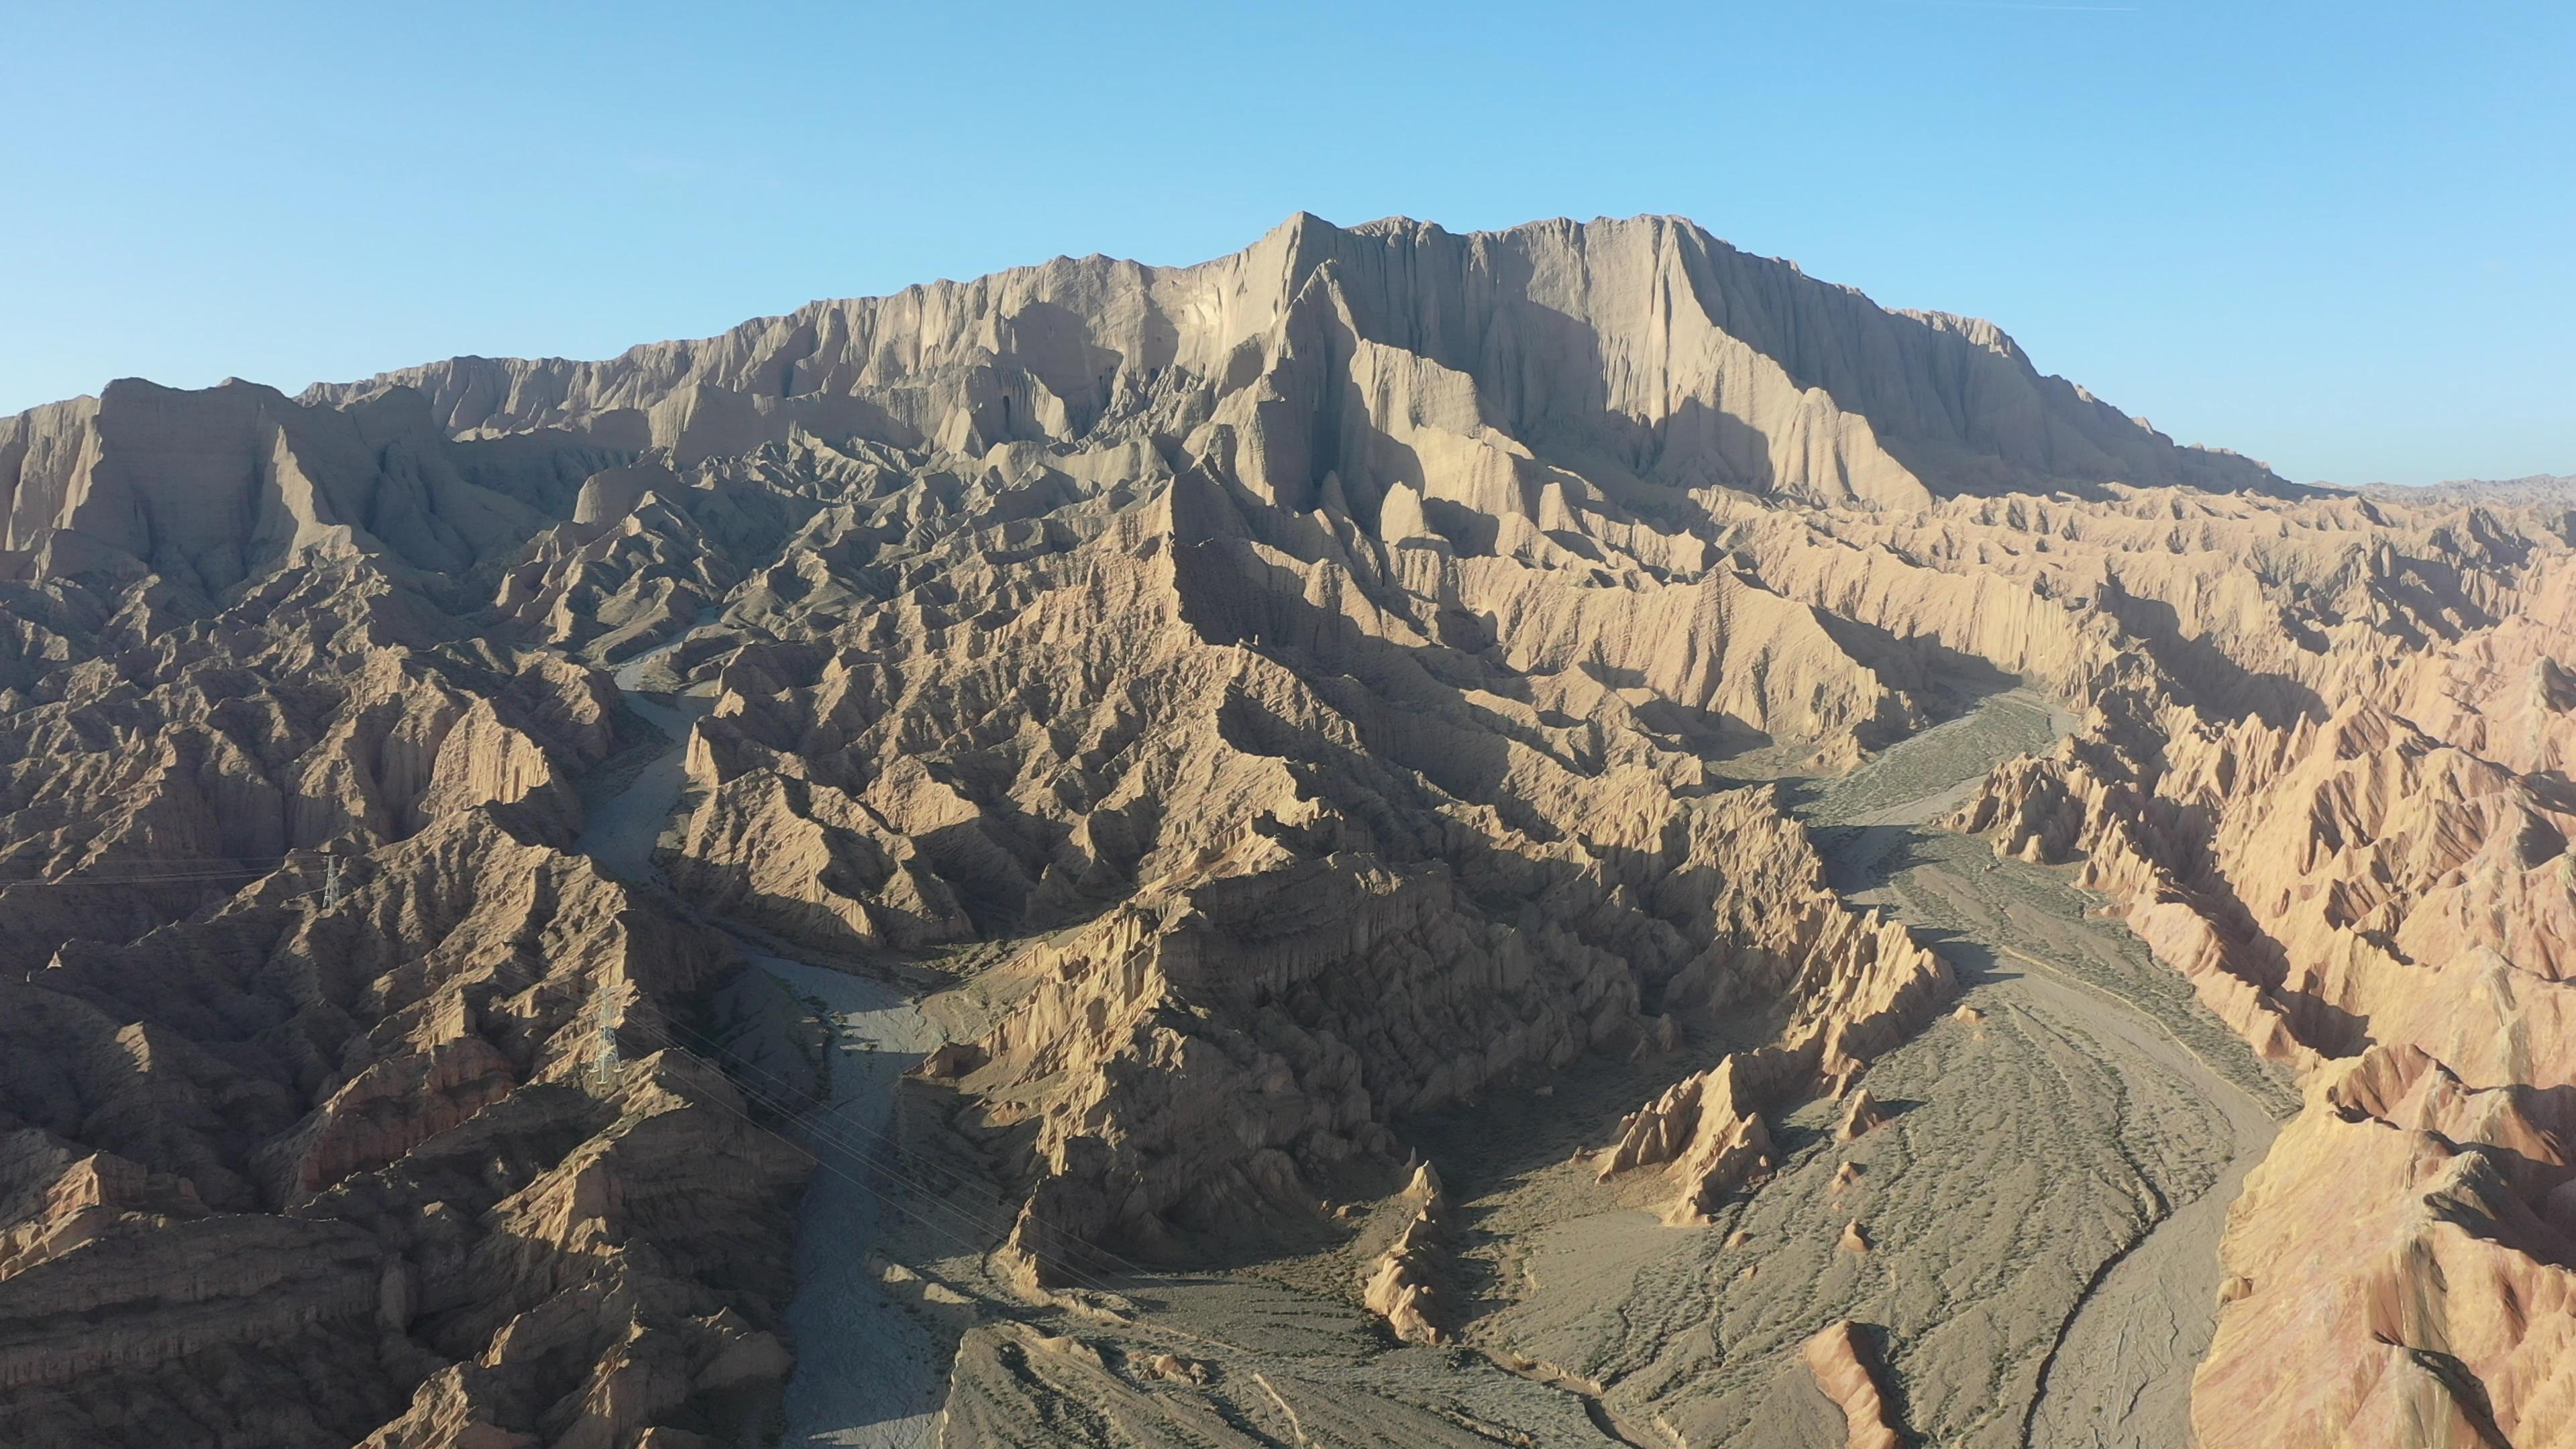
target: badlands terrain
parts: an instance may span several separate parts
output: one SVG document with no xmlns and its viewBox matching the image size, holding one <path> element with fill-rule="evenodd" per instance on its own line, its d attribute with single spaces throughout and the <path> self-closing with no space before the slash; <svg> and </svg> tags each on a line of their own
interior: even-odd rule
<svg viewBox="0 0 2576 1449">
<path fill-rule="evenodd" d="M 0 422 L 0 1445 L 648 1449 L 757 1445 L 1485 1446 L 2576 1446 L 2576 490 L 2550 480 L 2357 494 L 2293 486 L 2242 455 L 2182 446 L 2034 364 L 1987 322 L 1889 310 L 1666 218 L 1476 233 L 1296 217 L 1240 254 L 1181 269 L 1090 257 L 807 309 L 600 362 L 460 358 L 292 396 L 242 381 L 192 393 L 132 380 Z"/>
</svg>

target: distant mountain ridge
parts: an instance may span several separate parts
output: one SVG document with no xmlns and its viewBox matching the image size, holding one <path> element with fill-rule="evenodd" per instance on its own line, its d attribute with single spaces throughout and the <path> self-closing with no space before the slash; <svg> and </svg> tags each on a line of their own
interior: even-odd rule
<svg viewBox="0 0 2576 1449">
<path fill-rule="evenodd" d="M 2290 486 L 2250 458 L 2177 444 L 2063 379 L 2041 375 L 2004 331 L 1980 319 L 1882 309 L 1855 290 L 1811 279 L 1791 263 L 1741 253 L 1681 218 L 1539 222 L 1499 232 L 1461 234 L 1400 218 L 1345 229 L 1301 213 L 1240 253 L 1181 269 L 1086 257 L 907 289 L 889 297 L 820 302 L 704 340 L 649 344 L 602 362 L 459 358 L 306 392 L 304 402 L 337 405 L 398 385 L 422 390 L 440 423 L 460 437 L 565 429 L 614 446 L 728 451 L 792 427 L 970 452 L 1003 440 L 1066 441 L 1107 429 L 1228 418 L 1227 400 L 1258 392 L 1242 420 L 1311 475 L 1268 479 L 1280 489 L 1315 488 L 1332 471 L 1352 490 L 1371 469 L 1276 434 L 1273 403 L 1333 410 L 1310 364 L 1338 371 L 1384 347 L 1423 363 L 1379 391 L 1503 433 L 1586 472 L 1606 462 L 1649 482 L 1727 487 L 1815 502 L 1917 502 L 1934 495 L 2085 488 L 2108 482 L 2276 492 Z"/>
<path fill-rule="evenodd" d="M 2517 505 L 2544 505 L 2557 502 L 2576 503 L 2576 474 L 2535 474 L 2509 479 L 2463 479 L 2422 486 L 2374 484 L 2359 490 L 2368 496 L 2406 501 L 2435 501 L 2509 503 Z"/>
<path fill-rule="evenodd" d="M 1179 269 L 1087 258 L 836 303 L 598 362 L 459 359 L 305 393 L 134 381 L 0 422 L 0 1445 L 663 1449 L 905 1433 L 942 1444 L 1399 1446 L 2070 1442 L 2111 1423 L 2134 1444 L 2576 1447 L 2576 513 L 2556 479 L 2425 492 L 2296 489 L 2238 455 L 2182 447 L 2033 365 L 1989 322 L 1889 310 L 1665 218 L 1480 233 L 1298 219 L 1234 256 Z M 874 1183 L 762 1132 L 790 1122 L 890 1170 Z"/>
<path fill-rule="evenodd" d="M 1994 324 L 1940 313 L 1889 311 L 1783 261 L 1745 255 L 1679 218 L 1545 222 L 1469 235 L 1399 218 L 1346 229 L 1300 214 L 1243 251 L 1192 267 L 1160 268 L 1094 256 L 810 306 L 705 339 L 648 344 L 601 362 L 460 357 L 287 397 L 241 381 L 191 393 L 134 380 L 0 421 L 0 548 L 23 549 L 57 529 L 144 560 L 173 581 L 217 594 L 300 550 L 347 546 L 446 571 L 507 551 L 594 471 L 659 450 L 678 467 L 803 435 L 973 461 L 1003 444 L 1139 444 L 1302 512 L 1332 499 L 1372 526 L 1391 488 L 1423 489 L 1440 456 L 1477 460 L 1467 474 L 1530 496 L 1569 471 L 1650 511 L 1670 492 L 1716 486 L 1785 501 L 1908 507 L 1959 494 L 2095 492 L 2108 483 L 2270 493 L 2298 491 L 2252 459 L 2178 444 L 2063 379 L 2042 375 Z"/>
</svg>

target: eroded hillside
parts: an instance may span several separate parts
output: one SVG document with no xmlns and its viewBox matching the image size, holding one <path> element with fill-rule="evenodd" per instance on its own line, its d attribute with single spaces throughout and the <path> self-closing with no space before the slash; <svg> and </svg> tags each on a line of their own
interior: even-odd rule
<svg viewBox="0 0 2576 1449">
<path fill-rule="evenodd" d="M 2576 553 L 2560 495 L 2311 496 L 2240 456 L 2179 446 L 2031 363 L 1988 323 L 1895 312 L 1662 218 L 1474 234 L 1298 218 L 1238 255 L 1177 270 L 1088 258 L 840 303 L 595 363 L 461 359 L 290 398 L 245 383 L 189 394 L 128 382 L 0 424 L 0 1186 L 0 1441 L 462 1446 L 896 1442 L 919 1425 L 959 1444 L 2023 1443 L 2573 1443 L 2571 859 Z"/>
</svg>

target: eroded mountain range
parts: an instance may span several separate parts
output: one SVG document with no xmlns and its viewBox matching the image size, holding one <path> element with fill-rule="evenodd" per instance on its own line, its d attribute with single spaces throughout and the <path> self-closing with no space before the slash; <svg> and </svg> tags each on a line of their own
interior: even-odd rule
<svg viewBox="0 0 2576 1449">
<path fill-rule="evenodd" d="M 2546 479 L 2405 497 L 2296 488 L 2240 455 L 2181 446 L 2032 364 L 1990 324 L 1879 306 L 1665 218 L 1478 233 L 1295 218 L 1243 253 L 1186 269 L 1086 258 L 805 310 L 602 362 L 456 360 L 306 393 L 122 383 L 0 424 L 0 1443 L 507 1448 L 815 1444 L 2576 1445 L 2576 675 L 2576 497 Z"/>
</svg>

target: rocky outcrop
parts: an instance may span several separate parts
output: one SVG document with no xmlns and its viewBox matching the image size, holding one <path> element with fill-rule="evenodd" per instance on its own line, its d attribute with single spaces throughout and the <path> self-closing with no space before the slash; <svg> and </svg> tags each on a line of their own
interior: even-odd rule
<svg viewBox="0 0 2576 1449">
<path fill-rule="evenodd" d="M 1952 492 L 2045 492 L 2112 481 L 2222 489 L 2281 489 L 2265 468 L 2237 456 L 2185 448 L 2033 366 L 1993 324 L 1938 313 L 1891 313 L 1780 261 L 1744 255 L 1678 218 L 1550 222 L 1467 236 L 1399 218 L 1346 229 L 1300 214 L 1245 251 L 1192 268 L 1155 268 L 1100 258 L 1069 259 L 880 298 L 821 303 L 701 341 L 654 344 L 601 363 L 463 358 L 307 393 L 306 402 L 344 406 L 400 388 L 418 391 L 443 429 L 466 438 L 572 433 L 606 447 L 667 449 L 682 466 L 804 433 L 975 456 L 1005 442 L 1065 443 L 1098 435 L 1122 415 L 1149 410 L 1175 438 L 1202 429 L 1192 453 L 1228 458 L 1248 486 L 1293 509 L 1314 507 L 1330 474 L 1362 515 L 1445 465 L 1539 492 L 1554 480 L 1541 463 L 1597 459 L 1662 489 L 1729 488 L 1821 502 L 1909 503 Z M 1302 420 L 1329 409 L 1343 416 L 1318 436 Z M 1561 452 L 1533 457 L 1525 439 Z"/>
<path fill-rule="evenodd" d="M 1718 1200 L 1768 1174 L 1776 1165 L 1776 1149 L 1759 1113 L 1748 1105 L 1737 1081 L 1738 1058 L 1730 1056 L 1715 1069 L 1683 1079 L 1657 1100 L 1622 1119 L 1614 1143 L 1594 1156 L 1597 1175 L 1604 1182 L 1634 1168 L 1666 1164 L 1680 1191 L 1665 1215 L 1669 1223 L 1702 1222 Z"/>
<path fill-rule="evenodd" d="M 1396 1203 L 1404 1222 L 1390 1242 L 1376 1255 L 1362 1283 L 1364 1305 L 1383 1319 L 1398 1339 L 1433 1345 L 1451 1340 L 1450 1315 L 1436 1282 L 1445 1250 L 1442 1239 L 1448 1207 L 1438 1178 L 1428 1163 L 1421 1164 Z"/>
<path fill-rule="evenodd" d="M 136 1220 L 157 1226 L 185 1217 L 203 1216 L 207 1210 L 187 1179 L 153 1173 L 135 1161 L 105 1152 L 82 1153 L 44 1132 L 26 1128 L 0 1139 L 0 1217 L 13 1225 L 0 1238 L 0 1281 L 75 1249 Z"/>
<path fill-rule="evenodd" d="M 181 1422 L 226 1445 L 615 1445 L 743 1442 L 775 1427 L 794 1159 L 696 1046 L 736 967 L 725 941 L 572 853 L 592 785 L 656 748 L 598 669 L 654 650 L 645 683 L 695 691 L 663 876 L 689 909 L 841 956 L 965 953 L 984 1006 L 911 1088 L 995 1157 L 1017 1215 L 1005 1259 L 1040 1293 L 1078 1284 L 1106 1251 L 1173 1258 L 1244 1224 L 1317 1223 L 1321 1185 L 1391 1171 L 1413 1120 L 1605 1055 L 1700 1065 L 1625 1120 L 1595 1168 L 1690 1223 L 1781 1164 L 1780 1114 L 1833 1093 L 1848 1141 L 1877 1118 L 1859 1075 L 1954 994 L 1949 967 L 1889 920 L 1844 904 L 1773 775 L 1841 770 L 2013 675 L 2083 714 L 2064 749 L 1999 770 L 1955 817 L 2015 857 L 2069 865 L 2265 1053 L 2310 1075 L 2307 1108 L 2233 1220 L 2229 1299 L 2201 1386 L 2209 1442 L 2395 1441 L 2401 1425 L 2540 1443 L 2564 1413 L 2570 905 L 2576 562 L 2543 495 L 2305 496 L 2242 457 L 2183 447 L 2035 367 L 1988 324 L 1887 310 L 1665 218 L 1480 233 L 1296 218 L 1243 253 L 1191 268 L 1082 259 L 805 310 L 602 362 L 456 360 L 289 398 L 242 383 L 191 394 L 131 382 L 0 423 L 0 1441 L 159 1443 Z M 1462 1331 L 1468 1305 L 1442 1301 L 1442 1212 L 1427 1195 L 1365 1260 L 1367 1305 L 1417 1342 Z M 1083 1393 L 1150 1397 L 1074 1339 L 977 1330 L 968 1353 L 1051 1363 Z M 1896 1433 L 1849 1326 L 1810 1353 L 1855 1432 Z M 743 1073 L 806 1070 L 783 1050 L 725 1056 Z"/>
<path fill-rule="evenodd" d="M 1664 1216 L 1673 1225 L 1706 1223 L 1720 1200 L 1767 1175 L 1778 1165 L 1778 1154 L 1760 1113 L 1785 1109 L 1823 1089 L 1838 1091 L 1873 1057 L 1927 1023 L 1956 991 L 1953 976 L 1941 958 L 1913 944 L 1900 927 L 1845 927 L 1864 918 L 1843 915 L 1824 932 L 1791 1000 L 1787 1026 L 1776 1043 L 1725 1058 L 1717 1067 L 1678 1082 L 1660 1098 L 1622 1119 L 1613 1143 L 1595 1156 L 1597 1175 L 1606 1182 L 1634 1168 L 1666 1163 L 1679 1191 Z M 1863 1088 L 1852 1099 L 1855 1110 L 1876 1111 Z"/>
<path fill-rule="evenodd" d="M 2192 979 L 2203 1002 L 2262 1051 L 2305 1073 L 2308 1099 L 2231 1214 L 2219 1330 L 2195 1383 L 2194 1420 L 2203 1443 L 2248 1445 L 2319 1436 L 2354 1445 L 2547 1443 L 2566 1418 L 2562 1339 L 2576 1327 L 2562 1283 L 2567 1228 L 2556 1221 L 2576 1060 L 2567 1053 L 2570 804 L 2555 772 L 2571 726 L 2559 661 L 2576 650 L 2569 556 L 2549 517 L 2440 498 L 2420 504 L 2342 499 L 2283 511 L 2263 548 L 2242 544 L 2184 572 L 2167 561 L 2123 573 L 2124 625 L 2155 630 L 2146 665 L 2103 672 L 2087 726 L 2051 756 L 2007 765 L 1960 811 L 1961 827 L 1994 832 L 1998 853 L 2073 865 L 2078 882 L 2106 893 L 2160 958 Z"/>
<path fill-rule="evenodd" d="M 1879 1382 L 1876 1355 L 1855 1324 L 1845 1320 L 1828 1325 L 1807 1341 L 1803 1355 L 1820 1391 L 1842 1410 L 1846 1423 L 1846 1449 L 1901 1449 L 1908 1442 Z"/>
<path fill-rule="evenodd" d="M 610 1442 L 660 1418 L 759 1422 L 788 1362 L 770 1323 L 784 1291 L 784 1226 L 803 1160 L 751 1128 L 722 1078 L 669 1052 L 642 1058 L 605 1087 L 594 1069 L 594 1002 L 618 1002 L 620 1030 L 649 1042 L 726 968 L 714 943 L 658 921 L 585 864 L 510 833 L 489 807 L 449 817 L 357 864 L 337 906 L 315 901 L 282 873 L 253 886 L 205 920 L 160 928 L 127 947 L 69 944 L 0 1005 L 0 1097 L 10 1118 L 0 1219 L 0 1437 L 13 1442 L 151 1442 L 180 1410 L 238 1426 L 223 1443 L 347 1444 L 392 1421 L 379 1443 L 461 1444 L 504 1431 L 559 1443 Z M 702 1365 L 641 1389 L 624 1361 Z M 565 1408 L 577 1365 L 595 1365 L 591 1403 Z M 332 1393 L 284 1392 L 283 1384 L 328 1374 Z"/>
<path fill-rule="evenodd" d="M 1568 1063 L 1594 1043 L 1637 1030 L 1635 986 L 1617 960 L 1569 933 L 1514 934 L 1488 923 L 1442 871 L 1395 872 L 1331 854 L 1216 878 L 1153 908 L 1130 904 L 1060 946 L 1041 947 L 1019 968 L 1040 984 L 987 1041 L 991 1063 L 965 1079 L 994 1129 L 1037 1118 L 1038 1222 L 1082 1238 L 1112 1234 L 1145 1248 L 1165 1240 L 1170 1216 L 1191 1220 L 1314 1202 L 1302 1173 L 1393 1149 L 1388 1120 L 1466 1098 L 1496 1079 Z M 1021 1236 L 1043 1258 L 1046 1243 Z"/>
<path fill-rule="evenodd" d="M 234 892 L 289 859 L 318 876 L 326 851 L 352 855 L 484 807 L 503 807 L 520 829 L 568 842 L 583 818 L 574 778 L 619 745 L 612 691 L 598 675 L 547 656 L 492 651 L 433 615 L 401 586 L 363 560 L 272 577 L 221 611 L 115 655 L 52 669 L 27 695 L 0 690 L 8 724 L 0 742 L 0 957 L 22 971 L 39 966 L 65 936 L 127 940 Z M 99 596 L 76 582 L 59 586 L 86 607 L 146 610 L 157 585 L 141 581 Z"/>
<path fill-rule="evenodd" d="M 2422 967 L 2479 947 L 2522 962 L 2543 980 L 2558 980 L 2571 907 L 2562 865 L 2571 817 L 2553 788 L 2438 740 L 2377 704 L 2367 702 L 2277 731 L 2254 723 L 2182 732 L 2162 747 L 2161 769 L 2144 775 L 2076 747 L 2057 760 L 2010 766 L 1961 817 L 1967 827 L 2000 830 L 1999 849 L 2048 861 L 2082 853 L 2081 880 L 2125 900 L 2142 935 L 2199 986 L 2204 1000 L 2267 1053 L 2297 1060 L 2348 1053 L 2363 1044 L 2353 1023 L 2417 1000 Z"/>
<path fill-rule="evenodd" d="M 469 479 L 418 392 L 389 388 L 348 406 L 307 406 L 265 387 L 236 381 L 202 391 L 181 391 L 123 378 L 97 397 L 33 410 L 0 424 L 0 551 L 64 546 L 62 535 L 133 558 L 169 586 L 209 600 L 280 567 L 367 555 L 431 573 L 457 574 L 516 545 L 543 517 L 519 498 Z"/>
<path fill-rule="evenodd" d="M 1849 1095 L 1834 1132 L 1837 1141 L 1852 1142 L 1886 1122 L 1886 1114 L 1869 1090 L 1864 1086 Z"/>
<path fill-rule="evenodd" d="M 1150 895 L 1013 965 L 1033 987 L 986 1042 L 991 1062 L 964 1082 L 985 1101 L 986 1131 L 1037 1117 L 1041 1214 L 1077 1236 L 1112 1230 L 1142 1245 L 1164 1238 L 1163 1215 L 1313 1200 L 1301 1174 L 1389 1148 L 1403 1116 L 1470 1098 L 1490 1084 L 1564 1065 L 1591 1046 L 1645 1041 L 1657 1030 L 1638 1010 L 1644 988 L 1691 1012 L 1773 1010 L 1788 1018 L 1779 1042 L 1746 1060 L 1771 1094 L 1820 1085 L 1894 1042 L 1948 999 L 1948 968 L 1895 929 L 1844 911 L 1818 883 L 1802 836 L 1748 794 L 1691 812 L 1688 833 L 1667 838 L 1667 867 L 1648 854 L 1622 860 L 1662 910 L 1711 894 L 1711 906 L 1684 907 L 1696 940 L 1632 912 L 1628 890 L 1576 866 L 1479 855 L 1399 870 L 1320 843 L 1348 837 L 1349 826 L 1310 805 L 1299 825 L 1275 818 L 1156 905 Z M 1630 1135 L 1675 1154 L 1629 1162 L 1676 1160 L 1695 1175 L 1677 1212 L 1695 1213 L 1751 1170 L 1768 1146 L 1741 1111 L 1706 1111 L 1685 1087 L 1668 1113 L 1644 1113 Z M 1504 930 L 1479 899 L 1505 869 L 1569 904 L 1556 927 Z M 1807 883 L 1786 910 L 1765 870 Z"/>
<path fill-rule="evenodd" d="M 2293 1423 L 2320 1426 L 2344 1443 L 2563 1446 L 2576 1402 L 2576 1275 L 2567 1270 L 2572 1240 L 2566 1227 L 2538 1218 L 2513 1180 L 2529 1168 L 2509 1150 L 2371 1116 L 2310 1110 L 2293 1123 L 2252 1178 L 2231 1222 L 2224 1261 L 2244 1290 L 2221 1313 L 2219 1333 L 2194 1383 L 2194 1424 L 2203 1442 L 2220 1446 L 2270 1444 Z"/>
<path fill-rule="evenodd" d="M 1693 1022 L 1778 1015 L 1777 1073 L 1832 1079 L 1884 1043 L 1941 977 L 1898 931 L 1843 911 L 1769 792 L 1719 789 L 1707 753 L 1761 743 L 1840 764 L 1924 718 L 1919 668 L 1863 658 L 1828 618 L 1720 559 L 1704 491 L 1911 501 L 2024 476 L 2088 487 L 2127 468 L 2260 474 L 2171 445 L 2034 372 L 1991 328 L 1888 313 L 1663 220 L 1464 237 L 1402 223 L 1346 231 L 1303 217 L 1242 255 L 1190 270 L 1079 262 L 841 306 L 598 365 L 462 361 L 292 400 L 244 383 L 192 394 L 132 383 L 0 424 L 0 950 L 12 972 L 0 1127 L 38 1145 L 6 1242 L 28 1324 L 72 1277 L 218 1234 L 341 1233 L 267 1288 L 206 1282 L 211 1328 L 97 1300 L 115 1347 L 25 1372 L 117 1373 L 135 1403 L 219 1384 L 189 1416 L 272 1442 L 579 1442 L 748 1424 L 776 1373 L 778 1207 L 795 1174 L 723 1125 L 725 1086 L 687 1063 L 686 1012 L 720 983 L 725 949 L 565 854 L 583 823 L 580 777 L 644 739 L 593 670 L 706 624 L 654 677 L 704 688 L 667 878 L 699 908 L 836 950 L 907 951 L 1013 936 L 1032 990 L 950 1069 L 976 1128 L 1019 1143 L 1031 1263 L 1050 1235 L 1155 1246 L 1226 1215 L 1312 1203 L 1307 1176 L 1398 1148 L 1393 1123 L 1600 1050 L 1673 1043 Z M 346 1394 L 288 1421 L 252 1413 L 292 1343 L 347 1336 Z M 595 1063 L 601 1012 L 644 1058 L 613 1078 Z M 1400 1263 L 1387 1292 L 1420 1308 L 1421 1286 Z M 284 1264 L 253 1242 L 241 1285 Z M 63 1402 L 16 1401 L 52 1434 Z"/>
</svg>

